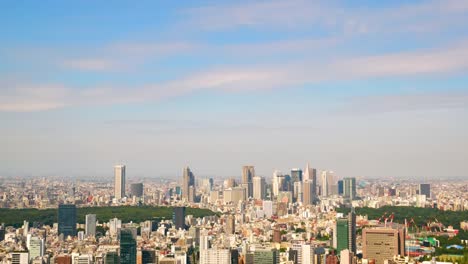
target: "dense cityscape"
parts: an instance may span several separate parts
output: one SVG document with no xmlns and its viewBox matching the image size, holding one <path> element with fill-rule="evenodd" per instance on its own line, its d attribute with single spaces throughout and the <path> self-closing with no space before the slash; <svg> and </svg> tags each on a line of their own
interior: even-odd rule
<svg viewBox="0 0 468 264">
<path fill-rule="evenodd" d="M 56 0 L 0 0 L 0 264 L 468 264 L 468 0 L 153 0 L 72 1 Z"/>
<path fill-rule="evenodd" d="M 332 171 L 320 171 L 306 164 L 305 169 L 293 168 L 287 173 L 275 170 L 271 178 L 256 175 L 254 166 L 242 166 L 241 177 L 221 179 L 196 177 L 189 167 L 185 167 L 180 175 L 171 179 L 146 179 L 142 182 L 127 176 L 126 165 L 115 165 L 113 179 L 80 180 L 45 178 L 2 178 L 0 188 L 0 219 L 3 223 L 0 232 L 0 263 L 38 264 L 65 263 L 140 263 L 182 264 L 259 263 L 307 264 L 344 263 L 440 263 L 444 261 L 462 263 L 467 260 L 468 224 L 468 186 L 466 181 L 445 181 L 419 183 L 411 180 L 387 181 L 340 177 Z M 459 214 L 456 219 L 451 215 L 444 217 L 445 213 Z"/>
</svg>

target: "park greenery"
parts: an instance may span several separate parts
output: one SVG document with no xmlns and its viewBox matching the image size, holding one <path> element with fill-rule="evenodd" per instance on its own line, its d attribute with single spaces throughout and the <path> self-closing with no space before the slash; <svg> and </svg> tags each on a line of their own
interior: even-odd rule
<svg viewBox="0 0 468 264">
<path fill-rule="evenodd" d="M 85 223 L 85 214 L 96 214 L 98 222 L 108 222 L 109 219 L 116 218 L 120 219 L 124 222 L 128 222 L 132 221 L 137 223 L 148 220 L 172 219 L 173 208 L 171 207 L 137 206 L 117 206 L 113 207 L 85 207 L 77 208 L 77 223 Z M 58 216 L 58 209 L 34 209 L 30 208 L 26 209 L 14 209 L 0 208 L 0 223 L 4 223 L 5 225 L 19 227 L 23 225 L 23 221 L 26 220 L 32 223 L 36 222 L 48 225 L 51 225 L 57 222 Z M 207 209 L 193 208 L 186 207 L 186 215 L 192 215 L 196 218 L 206 216 L 215 215 L 215 213 Z"/>
<path fill-rule="evenodd" d="M 409 224 L 412 218 L 416 226 L 423 229 L 430 222 L 439 222 L 446 226 L 444 227 L 452 226 L 456 229 L 460 229 L 460 222 L 468 220 L 468 211 L 444 211 L 434 208 L 426 208 L 403 206 L 385 206 L 380 208 L 370 208 L 366 207 L 360 208 L 355 208 L 356 214 L 359 215 L 367 215 L 369 219 L 380 219 L 385 213 L 387 217 L 393 214 L 394 216 L 393 222 L 404 224 L 406 219 Z M 338 208 L 336 212 L 341 212 L 346 214 L 351 210 L 348 208 Z"/>
</svg>

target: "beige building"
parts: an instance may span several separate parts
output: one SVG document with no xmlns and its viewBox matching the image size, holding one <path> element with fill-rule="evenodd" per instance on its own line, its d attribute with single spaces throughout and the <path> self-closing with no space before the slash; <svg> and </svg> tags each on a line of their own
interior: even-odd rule
<svg viewBox="0 0 468 264">
<path fill-rule="evenodd" d="M 404 255 L 405 245 L 405 234 L 404 229 L 380 228 L 372 228 L 374 229 L 365 228 L 362 232 L 363 254 L 363 258 L 371 260 L 371 259 L 375 260 L 375 264 L 384 264 L 385 260 L 393 259 L 394 256 L 400 255 Z"/>
</svg>

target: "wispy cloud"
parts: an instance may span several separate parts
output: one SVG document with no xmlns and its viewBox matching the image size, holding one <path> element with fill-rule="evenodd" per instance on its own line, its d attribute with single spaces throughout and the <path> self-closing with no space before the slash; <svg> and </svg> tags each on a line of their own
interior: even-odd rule
<svg viewBox="0 0 468 264">
<path fill-rule="evenodd" d="M 456 45 L 451 45 L 433 50 L 386 54 L 386 55 L 338 59 L 325 64 L 307 61 L 298 61 L 286 64 L 253 65 L 202 70 L 175 80 L 136 87 L 102 86 L 90 87 L 86 89 L 77 89 L 67 88 L 63 85 L 43 86 L 38 87 L 30 86 L 9 89 L 9 92 L 0 94 L 1 110 L 6 111 L 28 111 L 41 110 L 71 105 L 106 104 L 131 103 L 147 101 L 156 101 L 185 95 L 202 90 L 215 90 L 227 92 L 243 92 L 253 90 L 278 89 L 292 88 L 299 85 L 319 83 L 336 80 L 346 80 L 419 75 L 450 74 L 465 72 L 468 68 L 468 46 L 464 41 Z"/>
<path fill-rule="evenodd" d="M 394 112 L 408 111 L 431 110 L 438 110 L 464 108 L 468 108 L 468 92 L 464 92 L 460 91 L 456 92 L 444 92 L 436 91 L 438 92 L 415 93 L 395 94 L 375 96 L 369 96 L 350 98 L 341 110 L 347 113 L 371 113 Z"/>
<path fill-rule="evenodd" d="M 66 68 L 74 69 L 78 70 L 87 71 L 104 71 L 115 70 L 121 68 L 122 66 L 119 62 L 114 60 L 101 58 L 96 58 L 86 59 L 80 58 L 78 59 L 69 59 L 62 62 L 62 65 Z"/>
<path fill-rule="evenodd" d="M 341 33 L 354 34 L 403 31 L 412 32 L 416 31 L 423 32 L 433 32 L 444 28 L 462 25 L 456 23 L 460 17 L 465 16 L 468 9 L 466 0 L 438 0 L 407 4 L 385 8 L 366 8 L 352 7 L 345 9 L 330 1 L 279 0 L 273 1 L 256 1 L 238 2 L 227 5 L 216 4 L 203 7 L 189 9 L 184 12 L 189 17 L 187 26 L 198 27 L 207 30 L 224 30 L 242 27 L 279 30 L 284 29 L 306 29 L 312 27 L 321 27 Z"/>
</svg>

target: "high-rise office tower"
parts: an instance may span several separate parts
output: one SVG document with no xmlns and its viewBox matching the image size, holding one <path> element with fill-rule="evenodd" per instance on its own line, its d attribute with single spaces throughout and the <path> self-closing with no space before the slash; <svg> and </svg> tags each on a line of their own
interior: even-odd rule
<svg viewBox="0 0 468 264">
<path fill-rule="evenodd" d="M 355 254 L 357 253 L 356 240 L 356 216 L 355 212 L 354 207 L 352 207 L 350 212 L 348 215 L 348 249 Z"/>
<path fill-rule="evenodd" d="M 317 171 L 315 168 L 311 168 L 309 164 L 310 163 L 308 163 L 304 172 L 303 179 L 303 181 L 307 180 L 311 181 L 313 186 L 312 185 L 314 199 L 316 199 L 317 195 Z"/>
<path fill-rule="evenodd" d="M 85 225 L 86 223 L 85 229 L 85 233 L 87 237 L 92 236 L 93 238 L 96 234 L 96 215 L 94 214 L 87 214 L 85 217 Z"/>
<path fill-rule="evenodd" d="M 337 183 L 338 189 L 338 195 L 343 195 L 344 187 L 344 185 L 343 180 L 339 180 Z"/>
<path fill-rule="evenodd" d="M 337 193 L 337 191 L 332 190 L 334 185 L 335 187 L 336 185 L 334 181 L 334 176 L 332 171 L 323 171 L 321 175 L 322 185 L 322 196 L 325 197 L 329 196 L 335 193 Z"/>
<path fill-rule="evenodd" d="M 174 207 L 173 210 L 173 222 L 175 226 L 176 229 L 186 229 L 185 220 L 185 207 Z"/>
<path fill-rule="evenodd" d="M 354 178 L 344 178 L 343 181 L 343 197 L 346 198 L 353 200 L 355 199 L 356 195 L 356 179 Z"/>
<path fill-rule="evenodd" d="M 293 201 L 298 202 L 303 202 L 303 182 L 301 181 L 297 181 L 299 182 L 294 182 L 293 187 Z"/>
<path fill-rule="evenodd" d="M 231 214 L 227 216 L 226 223 L 226 233 L 229 234 L 234 234 L 235 232 L 235 216 Z"/>
<path fill-rule="evenodd" d="M 60 204 L 58 208 L 58 231 L 59 235 L 63 234 L 64 237 L 71 236 L 76 236 L 77 232 L 76 231 L 76 206 L 73 204 Z"/>
<path fill-rule="evenodd" d="M 376 260 L 375 261 L 376 264 L 383 264 L 385 260 L 389 260 L 393 259 L 393 256 L 399 255 L 404 256 L 405 252 L 405 234 L 404 229 L 378 228 L 370 229 L 372 228 L 364 228 L 362 232 L 363 258 Z"/>
<path fill-rule="evenodd" d="M 428 198 L 431 198 L 431 195 L 430 184 L 420 184 L 419 187 L 419 194 L 421 195 L 425 195 L 427 199 Z"/>
<path fill-rule="evenodd" d="M 242 171 L 242 183 L 246 188 L 246 192 L 247 198 L 253 197 L 253 178 L 255 175 L 255 171 L 254 166 L 243 166 Z"/>
<path fill-rule="evenodd" d="M 184 168 L 183 173 L 182 194 L 182 198 L 186 201 L 190 202 L 194 202 L 195 200 L 196 189 L 195 188 L 195 179 L 194 175 L 188 166 Z"/>
<path fill-rule="evenodd" d="M 126 196 L 125 195 L 126 168 L 125 165 L 118 165 L 114 166 L 114 197 L 117 199 L 121 199 Z"/>
<path fill-rule="evenodd" d="M 283 185 L 284 179 L 284 175 L 279 170 L 275 170 L 273 174 L 272 181 L 272 191 L 274 196 L 277 196 L 278 194 L 281 190 Z"/>
<path fill-rule="evenodd" d="M 313 185 L 314 187 L 313 181 L 309 180 L 305 180 L 302 184 L 303 191 L 302 192 L 302 203 L 305 205 L 310 205 L 314 204 L 315 199 L 314 192 L 315 194 L 314 190 Z"/>
<path fill-rule="evenodd" d="M 255 176 L 254 178 L 253 176 L 253 198 L 258 200 L 262 200 L 265 199 L 266 195 L 266 183 L 265 178 L 259 176 Z"/>
<path fill-rule="evenodd" d="M 317 170 L 315 168 L 311 168 L 309 164 L 310 163 L 308 163 L 305 168 L 303 176 L 303 180 L 307 180 L 316 181 L 317 174 Z"/>
<path fill-rule="evenodd" d="M 344 249 L 348 249 L 349 245 L 349 232 L 348 219 L 344 218 L 337 218 L 336 221 L 333 232 L 333 247 L 339 252 Z"/>
<path fill-rule="evenodd" d="M 353 208 L 346 218 L 338 218 L 334 227 L 333 238 L 333 245 L 337 250 L 339 252 L 344 249 L 348 249 L 352 252 L 356 253 L 356 216 Z"/>
<path fill-rule="evenodd" d="M 291 174 L 292 182 L 296 182 L 304 180 L 303 179 L 303 171 L 301 169 L 297 168 L 293 168 L 292 170 L 291 168 Z"/>
<path fill-rule="evenodd" d="M 137 254 L 137 246 L 136 239 L 132 230 L 127 228 L 124 228 L 120 230 L 120 263 L 123 264 L 136 264 Z"/>
<path fill-rule="evenodd" d="M 132 183 L 130 186 L 130 191 L 132 196 L 141 197 L 143 196 L 143 183 Z"/>
</svg>

